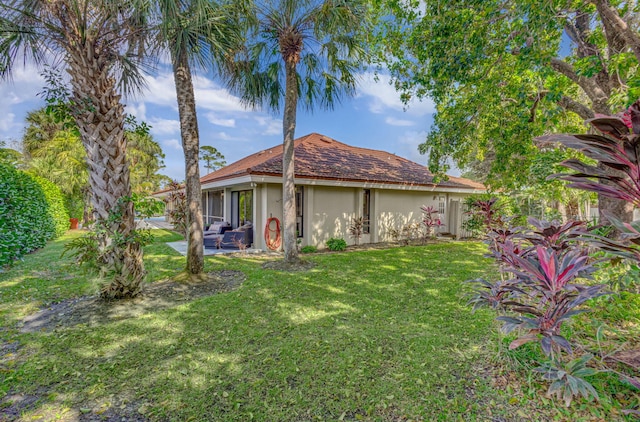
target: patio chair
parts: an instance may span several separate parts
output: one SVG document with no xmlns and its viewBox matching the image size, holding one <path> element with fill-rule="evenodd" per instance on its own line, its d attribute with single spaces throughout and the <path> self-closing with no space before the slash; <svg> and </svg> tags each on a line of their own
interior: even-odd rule
<svg viewBox="0 0 640 422">
<path fill-rule="evenodd" d="M 226 222 L 215 222 L 210 225 L 208 229 L 203 233 L 204 245 L 205 248 L 217 248 L 222 240 L 225 232 L 231 229 L 231 225 Z"/>
<path fill-rule="evenodd" d="M 222 239 L 220 243 L 220 248 L 225 249 L 240 249 L 241 244 L 249 248 L 252 244 L 253 238 L 253 227 L 251 223 L 248 223 L 233 230 L 229 230 L 225 232 Z"/>
</svg>

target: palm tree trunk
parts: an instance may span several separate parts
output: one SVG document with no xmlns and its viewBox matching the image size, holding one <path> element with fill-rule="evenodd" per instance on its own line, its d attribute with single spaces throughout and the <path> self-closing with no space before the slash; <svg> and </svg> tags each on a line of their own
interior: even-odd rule
<svg viewBox="0 0 640 422">
<path fill-rule="evenodd" d="M 180 125 L 185 161 L 185 192 L 188 209 L 187 218 L 187 272 L 191 274 L 201 274 L 204 270 L 203 245 L 203 223 L 201 203 L 201 190 L 199 170 L 199 135 L 192 77 L 187 55 L 185 51 L 176 52 L 171 48 L 174 77 L 176 88 Z"/>
<path fill-rule="evenodd" d="M 81 45 L 75 44 L 69 50 L 69 70 L 73 90 L 74 114 L 87 155 L 93 207 L 98 220 L 104 224 L 105 231 L 100 240 L 100 246 L 102 250 L 101 264 L 101 275 L 110 281 L 102 287 L 101 295 L 106 298 L 118 298 L 133 297 L 140 293 L 146 273 L 144 268 L 142 247 L 134 242 L 117 242 L 113 239 L 125 239 L 130 238 L 135 229 L 133 204 L 130 199 L 129 169 L 126 159 L 126 141 L 124 127 L 124 110 L 115 86 L 116 81 L 109 73 L 108 58 L 98 52 L 90 37 Z M 117 218 L 110 218 L 114 211 L 119 214 Z"/>
<path fill-rule="evenodd" d="M 296 64 L 293 60 L 289 61 L 285 60 L 286 83 L 285 88 L 285 104 L 283 120 L 283 130 L 284 134 L 283 149 L 283 234 L 284 260 L 288 263 L 293 263 L 298 260 L 295 224 L 296 220 L 295 197 L 294 144 L 296 121 L 297 102 L 298 96 L 296 74 Z"/>
</svg>

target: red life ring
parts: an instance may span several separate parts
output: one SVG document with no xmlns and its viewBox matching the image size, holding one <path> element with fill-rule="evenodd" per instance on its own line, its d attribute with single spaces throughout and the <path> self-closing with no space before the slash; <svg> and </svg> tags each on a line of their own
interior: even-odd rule
<svg viewBox="0 0 640 422">
<path fill-rule="evenodd" d="M 276 217 L 272 217 L 267 220 L 265 228 L 264 236 L 266 245 L 268 249 L 273 250 L 278 250 L 281 245 L 281 229 L 280 222 Z M 275 228 L 272 229 L 272 222 L 275 222 Z M 273 232 L 276 235 L 271 236 Z"/>
</svg>

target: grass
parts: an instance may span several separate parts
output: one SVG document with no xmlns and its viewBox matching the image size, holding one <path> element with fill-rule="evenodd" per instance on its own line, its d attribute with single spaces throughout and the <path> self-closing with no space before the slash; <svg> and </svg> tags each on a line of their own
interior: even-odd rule
<svg viewBox="0 0 640 422">
<path fill-rule="evenodd" d="M 21 334 L 16 328 L 20 320 L 46 304 L 95 292 L 95 283 L 59 253 L 72 234 L 31 255 L 0 276 L 0 336 L 5 344 L 21 344 L 0 360 L 0 392 L 32 397 L 35 402 L 22 413 L 23 420 L 76 420 L 81 413 L 108 415 L 127 410 L 150 420 L 298 421 L 325 420 L 397 421 L 402 420 L 487 420 L 504 417 L 510 420 L 575 420 L 619 407 L 615 399 L 607 399 L 606 406 L 586 404 L 584 409 L 565 411 L 552 401 L 536 398 L 546 387 L 524 381 L 504 389 L 497 384 L 491 362 L 496 362 L 496 338 L 492 313 L 483 311 L 472 314 L 466 305 L 464 281 L 492 272 L 489 261 L 483 259 L 484 245 L 477 243 L 459 243 L 304 256 L 318 265 L 308 272 L 290 273 L 261 269 L 266 257 L 206 257 L 206 270 L 242 270 L 248 278 L 238 291 L 216 295 L 136 318 L 107 323 L 96 327 L 77 326 L 44 333 Z M 155 243 L 145 248 L 145 261 L 151 282 L 174 276 L 184 267 L 184 258 L 163 243 L 177 239 L 173 234 L 160 231 Z M 514 361 L 528 359 L 526 350 L 514 355 Z M 508 364 L 500 370 L 511 374 Z"/>
</svg>

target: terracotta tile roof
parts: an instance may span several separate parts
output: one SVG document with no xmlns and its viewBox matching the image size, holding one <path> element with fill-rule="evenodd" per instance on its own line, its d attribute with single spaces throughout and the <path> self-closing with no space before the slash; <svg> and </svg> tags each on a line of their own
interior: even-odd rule
<svg viewBox="0 0 640 422">
<path fill-rule="evenodd" d="M 434 186 L 433 176 L 425 166 L 387 152 L 350 146 L 320 134 L 313 133 L 295 140 L 295 177 L 299 178 L 393 184 Z M 261 175 L 282 176 L 282 144 L 253 154 L 201 178 L 202 183 L 222 180 L 244 175 Z M 482 184 L 464 178 L 450 177 L 448 181 L 437 183 L 442 187 L 476 189 L 486 189 Z"/>
</svg>

